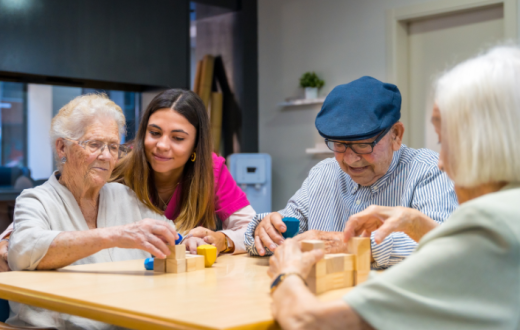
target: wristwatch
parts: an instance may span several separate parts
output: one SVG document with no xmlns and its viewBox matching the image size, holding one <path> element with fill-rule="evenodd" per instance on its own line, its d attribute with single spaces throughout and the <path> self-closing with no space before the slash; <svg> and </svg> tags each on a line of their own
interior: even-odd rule
<svg viewBox="0 0 520 330">
<path fill-rule="evenodd" d="M 272 294 L 283 281 L 283 280 L 289 276 L 294 275 L 298 276 L 304 283 L 307 287 L 307 284 L 305 280 L 302 276 L 302 275 L 296 272 L 290 272 L 288 273 L 282 273 L 278 275 L 272 283 L 270 289 L 270 293 Z"/>
<path fill-rule="evenodd" d="M 225 241 L 226 249 L 222 251 L 222 253 L 226 253 L 231 252 L 234 250 L 234 246 L 232 246 L 230 241 L 228 237 L 224 233 Z"/>
</svg>

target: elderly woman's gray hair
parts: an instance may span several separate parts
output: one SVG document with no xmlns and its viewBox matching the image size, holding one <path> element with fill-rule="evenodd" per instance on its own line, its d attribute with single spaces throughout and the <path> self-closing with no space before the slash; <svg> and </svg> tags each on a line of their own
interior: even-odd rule
<svg viewBox="0 0 520 330">
<path fill-rule="evenodd" d="M 121 108 L 104 94 L 88 94 L 77 97 L 61 108 L 57 115 L 52 120 L 50 133 L 52 145 L 54 146 L 58 138 L 63 138 L 75 140 L 79 139 L 85 134 L 85 130 L 93 120 L 97 119 L 102 120 L 114 120 L 117 124 L 120 136 L 125 133 L 125 118 Z"/>
<path fill-rule="evenodd" d="M 520 182 L 520 150 L 518 146 L 520 139 L 520 48 L 511 46 L 496 47 L 481 55 L 460 64 L 440 77 L 437 82 L 435 100 L 441 114 L 441 135 L 448 162 L 443 165 L 451 174 L 455 184 L 465 187 L 471 187 L 494 182 Z"/>
</svg>

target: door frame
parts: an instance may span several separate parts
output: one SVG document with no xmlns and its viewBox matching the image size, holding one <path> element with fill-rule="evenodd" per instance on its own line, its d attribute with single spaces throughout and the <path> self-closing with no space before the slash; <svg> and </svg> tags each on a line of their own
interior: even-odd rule
<svg viewBox="0 0 520 330">
<path fill-rule="evenodd" d="M 387 45 L 386 52 L 387 81 L 396 84 L 402 93 L 401 120 L 406 128 L 410 125 L 419 123 L 412 123 L 411 111 L 408 104 L 408 86 L 409 81 L 408 66 L 408 23 L 414 20 L 438 16 L 502 4 L 504 13 L 504 36 L 505 40 L 513 40 L 516 42 L 518 33 L 517 26 L 518 15 L 517 10 L 517 0 L 440 0 L 432 2 L 390 9 L 386 12 L 386 28 L 387 32 L 386 41 Z M 403 140 L 404 143 L 409 144 L 411 140 L 418 137 L 406 134 Z"/>
</svg>

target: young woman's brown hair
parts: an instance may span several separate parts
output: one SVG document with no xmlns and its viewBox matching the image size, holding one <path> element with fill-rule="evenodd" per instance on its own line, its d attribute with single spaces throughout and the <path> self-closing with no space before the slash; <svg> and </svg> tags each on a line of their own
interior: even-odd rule
<svg viewBox="0 0 520 330">
<path fill-rule="evenodd" d="M 155 112 L 161 109 L 169 108 L 186 118 L 196 129 L 196 135 L 194 151 L 196 155 L 196 161 L 187 160 L 179 184 L 183 187 L 180 198 L 180 212 L 175 222 L 178 231 L 183 232 L 201 226 L 214 230 L 216 228 L 214 198 L 214 179 L 209 117 L 201 100 L 194 92 L 178 89 L 170 89 L 156 96 L 151 102 L 142 116 L 137 135 L 134 142 L 133 149 L 125 158 L 120 161 L 114 170 L 111 180 L 125 184 L 135 192 L 139 200 L 153 210 L 161 214 L 165 213 L 153 202 L 158 202 L 159 198 L 154 179 L 154 172 L 149 163 L 146 156 L 144 142 L 150 117 Z"/>
</svg>

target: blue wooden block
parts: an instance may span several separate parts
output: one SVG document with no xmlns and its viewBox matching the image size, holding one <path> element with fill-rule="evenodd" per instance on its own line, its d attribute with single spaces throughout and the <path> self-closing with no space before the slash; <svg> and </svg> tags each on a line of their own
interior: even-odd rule
<svg viewBox="0 0 520 330">
<path fill-rule="evenodd" d="M 154 268 L 154 258 L 146 258 L 144 264 L 146 270 L 153 270 Z"/>
<path fill-rule="evenodd" d="M 291 238 L 295 236 L 299 231 L 299 220 L 295 218 L 290 217 L 286 217 L 282 219 L 282 220 L 288 229 L 281 235 L 285 238 Z"/>
<path fill-rule="evenodd" d="M 182 235 L 178 233 L 178 238 L 175 242 L 176 245 L 180 244 L 182 242 L 183 238 L 183 237 Z"/>
</svg>

